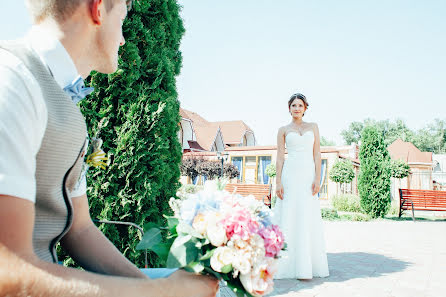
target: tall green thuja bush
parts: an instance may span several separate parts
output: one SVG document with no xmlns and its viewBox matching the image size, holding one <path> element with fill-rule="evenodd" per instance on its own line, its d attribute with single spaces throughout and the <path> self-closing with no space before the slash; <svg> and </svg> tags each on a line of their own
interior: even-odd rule
<svg viewBox="0 0 446 297">
<path fill-rule="evenodd" d="M 142 225 L 150 222 L 164 224 L 162 214 L 169 213 L 168 201 L 176 192 L 179 187 L 180 167 L 182 150 L 177 135 L 180 121 L 175 78 L 180 72 L 182 60 L 179 48 L 184 29 L 179 13 L 180 8 L 176 0 L 142 0 L 133 2 L 133 7 L 124 23 L 123 32 L 126 42 L 119 52 L 119 68 L 115 73 L 108 75 L 92 73 L 90 83 L 96 91 L 81 103 L 81 109 L 86 119 L 90 137 L 97 137 L 103 140 L 103 148 L 110 160 L 109 166 L 104 170 L 90 168 L 88 175 L 88 193 L 92 219 L 127 221 Z M 142 268 L 144 261 L 143 253 L 134 249 L 140 238 L 138 232 L 134 229 L 127 227 L 117 227 L 113 225 L 101 225 L 100 228 L 105 234 L 128 258 Z M 157 259 L 150 254 L 149 266 L 157 266 Z"/>
<path fill-rule="evenodd" d="M 391 183 L 390 178 L 391 173 L 389 165 L 390 161 L 390 157 L 384 142 L 384 138 L 382 132 L 374 126 L 366 126 L 361 133 L 361 144 L 359 156 L 361 164 L 358 185 L 360 196 L 360 200 L 361 208 L 372 217 L 383 217 L 387 212 L 390 206 L 391 199 L 390 192 L 390 187 Z"/>
</svg>

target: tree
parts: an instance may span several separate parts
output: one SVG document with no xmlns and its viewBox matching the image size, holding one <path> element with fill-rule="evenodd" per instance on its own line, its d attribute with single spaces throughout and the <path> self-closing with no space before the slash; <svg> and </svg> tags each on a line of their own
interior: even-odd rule
<svg viewBox="0 0 446 297">
<path fill-rule="evenodd" d="M 323 146 L 334 146 L 337 144 L 334 141 L 330 140 L 329 140 L 326 138 L 322 136 L 321 135 L 320 141 L 320 145 Z"/>
<path fill-rule="evenodd" d="M 437 153 L 446 153 L 446 121 L 444 120 L 435 119 L 433 123 L 428 124 L 425 128 L 420 129 L 416 134 L 413 140 L 415 146 L 422 151 L 425 151 Z"/>
<path fill-rule="evenodd" d="M 361 122 L 353 122 L 350 124 L 348 129 L 342 131 L 341 134 L 343 137 L 346 144 L 357 143 L 361 140 L 361 132 L 365 126 L 374 126 L 380 130 L 384 134 L 385 142 L 386 147 L 399 138 L 405 141 L 412 142 L 415 134 L 412 130 L 409 129 L 403 120 L 398 119 L 394 122 L 387 120 L 377 121 L 369 118 Z"/>
<path fill-rule="evenodd" d="M 353 122 L 349 125 L 348 129 L 341 131 L 341 136 L 343 137 L 346 144 L 349 145 L 353 143 L 359 143 L 361 136 L 361 132 L 364 128 L 364 124 L 360 122 Z"/>
<path fill-rule="evenodd" d="M 134 1 L 133 9 L 129 13 L 123 27 L 123 33 L 127 41 L 119 53 L 119 69 L 109 76 L 93 72 L 88 83 L 95 88 L 95 92 L 87 99 L 81 102 L 81 109 L 86 119 L 90 137 L 100 137 L 103 141 L 103 149 L 108 154 L 110 165 L 104 170 L 90 169 L 88 175 L 88 195 L 93 219 L 128 221 L 141 225 L 151 222 L 161 225 L 165 222 L 162 214 L 170 212 L 168 201 L 176 192 L 179 187 L 180 167 L 182 150 L 177 135 L 180 120 L 175 78 L 180 72 L 182 58 L 179 48 L 184 29 L 179 12 L 180 8 L 175 0 Z M 134 250 L 140 239 L 138 232 L 132 228 L 101 225 L 99 229 L 133 262 L 141 268 L 144 262 L 143 252 Z M 157 258 L 153 255 L 149 255 L 149 264 L 153 267 L 157 267 Z"/>
<path fill-rule="evenodd" d="M 390 157 L 384 142 L 383 132 L 379 130 L 376 126 L 366 126 L 361 132 L 361 144 L 359 156 L 361 165 L 360 170 L 358 185 L 360 197 L 361 208 L 372 217 L 383 217 L 387 212 L 390 206 L 391 199 L 390 192 Z"/>
<path fill-rule="evenodd" d="M 342 185 L 348 183 L 352 182 L 355 176 L 353 165 L 350 160 L 340 160 L 338 159 L 335 163 L 331 169 L 329 173 L 329 178 L 333 181 Z M 344 192 L 344 188 L 342 191 Z"/>
</svg>

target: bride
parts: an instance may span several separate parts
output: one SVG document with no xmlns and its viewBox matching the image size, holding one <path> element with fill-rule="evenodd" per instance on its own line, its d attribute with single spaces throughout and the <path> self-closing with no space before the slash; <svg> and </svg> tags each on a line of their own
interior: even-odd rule
<svg viewBox="0 0 446 297">
<path fill-rule="evenodd" d="M 317 194 L 320 189 L 321 164 L 319 130 L 317 124 L 305 122 L 302 119 L 309 105 L 305 95 L 298 93 L 291 96 L 288 102 L 289 111 L 292 117 L 291 123 L 279 129 L 277 140 L 277 160 L 276 193 L 278 197 L 274 211 L 274 217 L 283 232 L 287 245 L 287 249 L 279 261 L 279 266 L 276 279 L 292 278 L 296 279 L 310 279 L 314 277 L 325 277 L 329 275 L 320 208 Z M 284 161 L 285 145 L 289 157 Z"/>
</svg>

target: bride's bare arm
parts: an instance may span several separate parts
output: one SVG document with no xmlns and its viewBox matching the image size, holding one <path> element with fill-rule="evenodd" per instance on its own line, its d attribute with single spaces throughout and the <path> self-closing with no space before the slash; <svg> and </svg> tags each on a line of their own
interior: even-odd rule
<svg viewBox="0 0 446 297">
<path fill-rule="evenodd" d="M 277 196 L 281 199 L 283 199 L 283 188 L 281 180 L 282 176 L 282 171 L 284 162 L 285 142 L 285 128 L 281 127 L 278 132 L 277 139 L 277 148 L 276 169 L 276 192 Z"/>
<path fill-rule="evenodd" d="M 314 130 L 314 138 L 313 155 L 315 167 L 315 177 L 313 187 L 313 195 L 317 194 L 319 192 L 320 188 L 321 167 L 321 159 L 320 142 L 320 138 L 319 131 L 318 127 L 316 123 L 314 123 L 313 132 Z"/>
</svg>

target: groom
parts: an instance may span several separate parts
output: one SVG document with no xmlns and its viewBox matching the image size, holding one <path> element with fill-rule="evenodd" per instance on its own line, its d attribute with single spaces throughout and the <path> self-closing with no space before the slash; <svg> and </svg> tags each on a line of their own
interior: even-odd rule
<svg viewBox="0 0 446 297">
<path fill-rule="evenodd" d="M 164 279 L 149 279 L 119 252 L 92 223 L 89 212 L 85 180 L 79 180 L 87 143 L 85 122 L 75 102 L 92 91 L 81 87 L 84 79 L 93 70 L 105 73 L 113 73 L 117 68 L 119 47 L 123 45 L 122 24 L 126 17 L 129 4 L 124 0 L 27 0 L 28 8 L 35 24 L 29 34 L 21 40 L 0 42 L 0 140 L 0 243 L 30 265 L 51 275 L 83 285 L 81 290 L 72 289 L 76 296 L 215 296 L 219 284 L 214 278 L 178 271 Z M 55 247 L 59 241 L 74 260 L 87 271 L 82 271 L 58 265 Z M 13 273 L 16 266 L 9 266 Z"/>
</svg>

